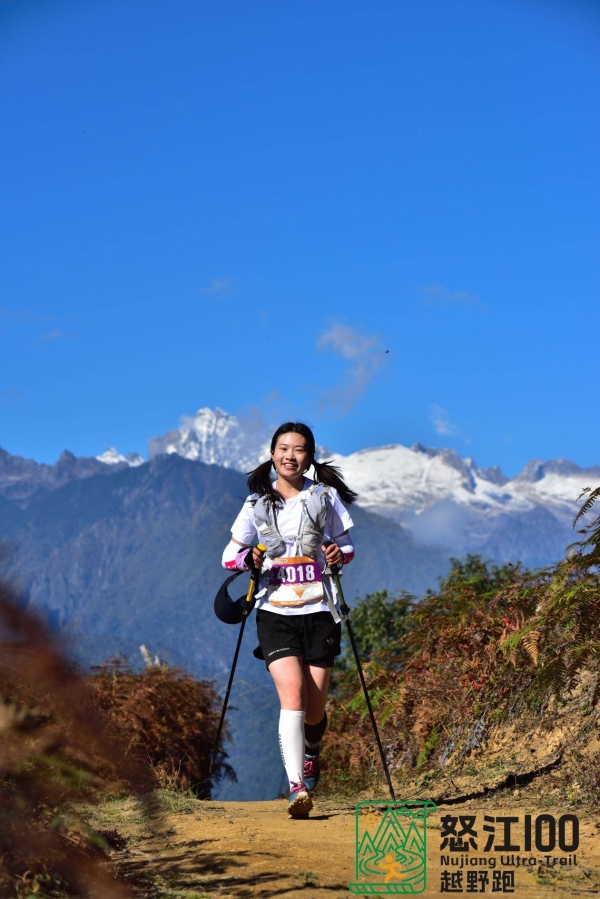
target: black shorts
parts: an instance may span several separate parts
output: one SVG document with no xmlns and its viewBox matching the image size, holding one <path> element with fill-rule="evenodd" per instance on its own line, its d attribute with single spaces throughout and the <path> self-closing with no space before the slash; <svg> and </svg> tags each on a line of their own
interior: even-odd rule
<svg viewBox="0 0 600 899">
<path fill-rule="evenodd" d="M 254 655 L 265 660 L 267 668 L 272 661 L 288 656 L 302 657 L 305 663 L 325 668 L 333 667 L 335 657 L 341 653 L 341 624 L 334 621 L 330 612 L 322 611 L 300 615 L 285 615 L 257 609 L 257 633 L 260 646 L 254 651 Z"/>
</svg>

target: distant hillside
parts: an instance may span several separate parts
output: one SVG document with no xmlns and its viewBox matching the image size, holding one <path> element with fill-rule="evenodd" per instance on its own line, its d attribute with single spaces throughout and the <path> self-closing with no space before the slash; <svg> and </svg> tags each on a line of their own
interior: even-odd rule
<svg viewBox="0 0 600 899">
<path fill-rule="evenodd" d="M 245 478 L 235 471 L 170 455 L 133 467 L 125 466 L 108 477 L 104 474 L 74 480 L 48 492 L 44 489 L 29 497 L 26 508 L 0 496 L 0 538 L 4 546 L 4 573 L 21 588 L 32 603 L 44 610 L 55 627 L 71 639 L 74 650 L 85 663 L 98 663 L 120 650 L 136 659 L 141 642 L 173 664 L 181 664 L 197 676 L 215 677 L 221 687 L 226 683 L 238 630 L 218 622 L 213 613 L 213 598 L 226 573 L 220 566 L 221 553 L 229 538 L 231 525 L 247 493 Z M 437 550 L 419 547 L 401 526 L 354 506 L 356 559 L 343 575 L 347 601 L 373 590 L 402 588 L 420 595 L 447 567 L 447 559 Z M 251 657 L 256 641 L 253 619 L 244 642 L 232 703 L 240 705 L 239 728 L 257 720 L 257 703 L 262 703 L 268 727 L 275 727 L 276 699 L 263 665 Z M 261 796 L 277 795 L 280 777 L 275 730 L 269 774 L 274 784 L 263 785 Z M 242 768 L 249 750 L 240 740 L 231 761 Z M 235 795 L 260 799 L 242 783 Z M 244 576 L 234 584 L 234 597 L 245 592 Z"/>
<path fill-rule="evenodd" d="M 136 454 L 123 455 L 112 448 L 94 459 L 77 458 L 66 450 L 54 465 L 41 464 L 0 451 L 0 547 L 5 571 L 71 642 L 72 651 L 86 664 L 96 664 L 121 651 L 136 663 L 141 642 L 172 664 L 181 664 L 197 676 L 215 678 L 221 687 L 226 683 L 238 630 L 217 622 L 212 611 L 213 596 L 224 577 L 219 558 L 247 490 L 242 473 L 267 456 L 270 430 L 260 422 L 242 421 L 222 411 L 204 408 L 169 434 L 151 440 L 149 464 Z M 528 566 L 541 566 L 559 560 L 574 536 L 571 526 L 581 488 L 598 483 L 600 467 L 584 469 L 567 460 L 531 461 L 516 478 L 509 479 L 497 468 L 480 469 L 472 458 L 462 459 L 456 452 L 415 445 L 411 449 L 398 445 L 363 450 L 346 457 L 318 448 L 318 458 L 333 458 L 360 499 L 352 509 L 357 558 L 343 576 L 347 600 L 384 588 L 421 594 L 448 569 L 448 557 L 478 552 L 496 561 L 522 561 Z M 239 734 L 231 758 L 242 779 L 238 787 L 224 787 L 224 796 L 248 799 L 267 798 L 279 792 L 281 767 L 276 744 L 276 699 L 266 669 L 251 656 L 255 641 L 253 621 L 242 646 L 230 720 Z M 261 753 L 263 781 L 256 779 L 252 745 Z M 244 593 L 244 577 L 234 587 L 235 597 Z"/>
<path fill-rule="evenodd" d="M 127 467 L 110 476 L 91 476 L 34 496 L 23 510 L 7 499 L 0 500 L 0 536 L 9 548 L 6 570 L 35 604 L 47 610 L 60 630 L 81 635 L 115 635 L 122 639 L 144 642 L 199 670 L 221 671 L 229 660 L 228 630 L 213 617 L 212 599 L 225 574 L 220 565 L 221 552 L 229 537 L 230 527 L 247 492 L 245 479 L 235 471 L 188 461 L 174 455 L 160 457 L 139 467 Z M 405 589 L 419 594 L 447 567 L 443 554 L 417 545 L 404 528 L 354 506 L 356 560 L 346 573 L 348 599 L 375 589 Z"/>
</svg>

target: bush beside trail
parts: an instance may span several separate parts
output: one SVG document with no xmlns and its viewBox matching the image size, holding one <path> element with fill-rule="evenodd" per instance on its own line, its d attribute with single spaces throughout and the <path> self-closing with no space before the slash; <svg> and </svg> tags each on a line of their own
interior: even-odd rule
<svg viewBox="0 0 600 899">
<path fill-rule="evenodd" d="M 439 772 L 459 773 L 473 764 L 498 728 L 518 723 L 518 730 L 552 729 L 556 722 L 556 711 L 580 688 L 580 705 L 588 716 L 600 697 L 600 580 L 590 557 L 577 554 L 555 566 L 538 572 L 523 571 L 519 565 L 492 566 L 471 555 L 464 561 L 452 560 L 452 568 L 438 590 L 407 609 L 402 625 L 405 632 L 397 640 L 367 654 L 366 676 L 389 761 L 395 777 L 421 774 L 423 783 Z M 379 762 L 362 693 L 356 691 L 356 677 L 350 669 L 337 684 L 330 706 L 330 730 L 324 760 L 335 790 L 335 772 L 345 768 L 363 784 L 378 773 Z M 579 765 L 577 783 L 583 801 L 596 802 L 596 765 Z M 360 621 L 361 605 L 354 616 Z"/>
<path fill-rule="evenodd" d="M 126 742 L 129 753 L 150 763 L 157 787 L 189 789 L 199 798 L 209 798 L 214 784 L 224 777 L 235 780 L 235 773 L 226 760 L 227 754 L 221 747 L 211 773 L 210 763 L 222 702 L 211 682 L 197 680 L 183 670 L 162 665 L 152 665 L 137 674 L 122 660 L 114 659 L 91 671 L 85 680 L 94 698 L 94 704 L 107 714 L 114 730 Z M 222 734 L 221 745 L 228 740 L 228 733 L 226 725 Z"/>
<path fill-rule="evenodd" d="M 431 591 L 419 602 L 403 593 L 394 598 L 385 593 L 368 595 L 354 610 L 352 619 L 388 759 L 395 777 L 408 781 L 413 775 L 421 786 L 447 775 L 451 783 L 463 771 L 480 776 L 491 761 L 499 768 L 501 755 L 511 763 L 503 769 L 512 781 L 544 769 L 543 754 L 548 767 L 564 755 L 568 759 L 558 773 L 564 793 L 594 806 L 598 803 L 600 744 L 597 734 L 600 717 L 596 707 L 600 696 L 600 514 L 578 531 L 583 537 L 572 545 L 568 557 L 552 567 L 527 572 L 519 565 L 494 566 L 471 554 L 463 561 L 455 559 L 437 594 Z M 348 648 L 333 682 L 334 692 L 329 706 L 330 728 L 323 759 L 325 789 L 355 791 L 368 784 L 372 790 L 379 779 L 379 763 L 363 696 L 359 690 Z M 600 499 L 599 487 L 582 491 L 583 503 L 573 522 L 574 528 Z M 518 763 L 520 747 L 529 758 L 530 765 Z M 526 745 L 533 737 L 538 746 Z"/>
</svg>

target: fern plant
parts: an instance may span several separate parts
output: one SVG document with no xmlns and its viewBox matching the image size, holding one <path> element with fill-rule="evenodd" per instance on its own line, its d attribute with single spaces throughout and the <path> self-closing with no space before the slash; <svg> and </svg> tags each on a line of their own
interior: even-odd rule
<svg viewBox="0 0 600 899">
<path fill-rule="evenodd" d="M 544 648 L 543 660 L 532 688 L 533 692 L 542 695 L 549 691 L 560 699 L 574 689 L 584 670 L 597 671 L 600 666 L 600 581 L 597 575 L 581 571 L 578 560 L 568 560 L 557 566 L 553 580 L 540 600 L 536 621 L 540 634 L 539 642 Z M 520 635 L 524 641 L 528 636 L 524 628 Z"/>
<path fill-rule="evenodd" d="M 423 769 L 463 764 L 466 757 L 484 743 L 492 728 L 500 722 L 512 723 L 517 716 L 539 716 L 551 695 L 564 702 L 577 685 L 585 683 L 590 708 L 600 699 L 600 575 L 578 558 L 568 558 L 550 568 L 529 572 L 514 564 L 497 568 L 472 555 L 463 561 L 453 560 L 452 569 L 436 593 L 429 593 L 407 611 L 403 634 L 388 643 L 383 652 L 373 652 L 366 674 L 391 769 L 407 766 Z M 357 693 L 356 679 L 345 677 L 330 706 L 331 729 L 324 759 L 357 773 L 379 768 L 362 695 Z M 584 673 L 592 674 L 591 681 L 581 679 Z"/>
<path fill-rule="evenodd" d="M 600 514 L 578 532 L 586 538 L 571 545 L 580 549 L 579 562 L 587 567 L 600 565 Z M 591 511 L 595 503 L 600 497 L 600 486 L 593 489 L 586 487 L 577 499 L 586 497 L 573 522 L 573 529 L 585 514 Z"/>
</svg>

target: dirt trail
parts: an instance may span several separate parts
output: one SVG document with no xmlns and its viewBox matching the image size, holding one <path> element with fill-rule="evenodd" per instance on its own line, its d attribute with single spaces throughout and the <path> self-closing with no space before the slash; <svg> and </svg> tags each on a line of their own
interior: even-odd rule
<svg viewBox="0 0 600 899">
<path fill-rule="evenodd" d="M 164 797 L 167 809 L 143 821 L 133 801 L 114 803 L 104 809 L 102 826 L 113 824 L 128 840 L 126 848 L 113 854 L 122 872 L 130 876 L 151 874 L 153 879 L 166 887 L 170 884 L 175 892 L 162 894 L 189 898 L 214 894 L 236 897 L 262 897 L 303 895 L 308 897 L 348 895 L 348 882 L 354 877 L 354 806 L 330 802 L 321 802 L 308 820 L 290 820 L 287 816 L 287 801 L 224 803 L 208 801 L 180 800 Z"/>
<path fill-rule="evenodd" d="M 244 899 L 252 897 L 300 896 L 310 899 L 349 895 L 348 884 L 355 879 L 355 806 L 345 801 L 322 800 L 316 803 L 310 820 L 288 820 L 285 800 L 238 803 L 204 802 L 162 793 L 162 808 L 154 810 L 148 818 L 131 799 L 104 805 L 98 824 L 105 828 L 116 827 L 127 840 L 126 846 L 113 854 L 121 872 L 144 886 L 143 896 L 199 899 L 215 895 Z M 559 898 L 600 892 L 600 825 L 596 817 L 580 813 L 581 835 L 576 867 L 542 866 L 515 868 L 515 896 Z M 423 896 L 440 896 L 440 815 L 475 815 L 481 823 L 484 815 L 509 815 L 540 814 L 539 791 L 528 798 L 526 790 L 513 795 L 504 791 L 503 795 L 444 806 L 428 819 L 427 888 Z M 543 811 L 558 816 L 565 813 L 565 806 L 544 804 Z M 491 882 L 481 892 L 492 893 Z"/>
</svg>

